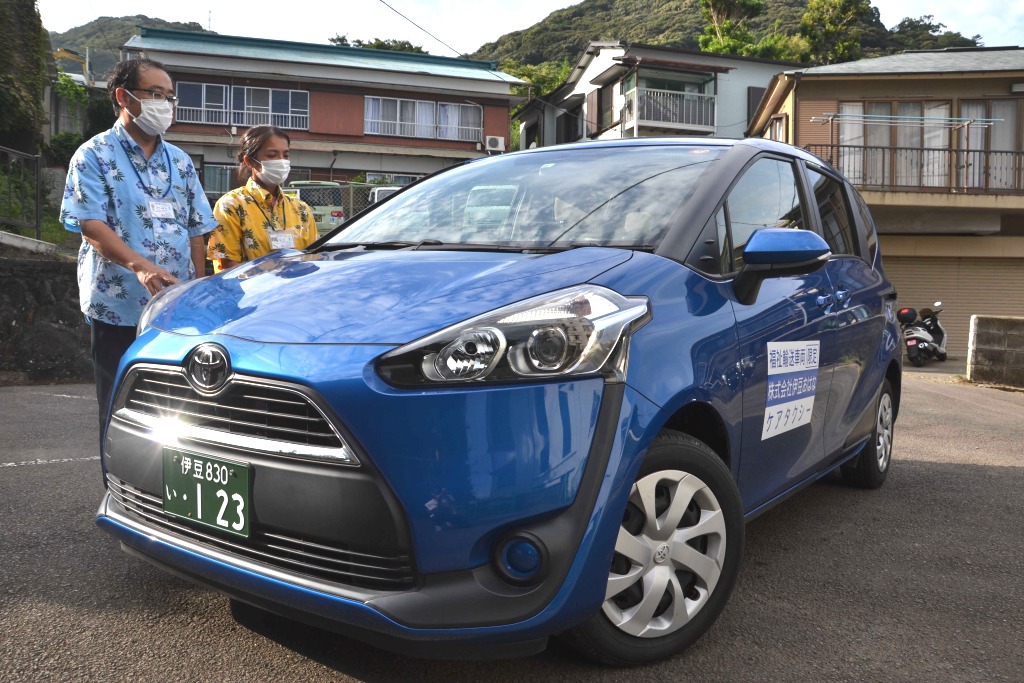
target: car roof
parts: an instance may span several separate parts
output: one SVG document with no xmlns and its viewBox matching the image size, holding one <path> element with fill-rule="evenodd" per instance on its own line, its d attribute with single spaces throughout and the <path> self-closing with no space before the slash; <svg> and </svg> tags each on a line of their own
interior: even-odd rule
<svg viewBox="0 0 1024 683">
<path fill-rule="evenodd" d="M 551 146 L 539 147 L 511 153 L 517 154 L 540 153 L 556 149 L 579 148 L 611 148 L 645 146 L 694 146 L 728 148 L 744 146 L 764 151 L 785 154 L 831 168 L 828 163 L 804 149 L 785 143 L 757 137 L 745 138 L 691 137 L 644 137 L 601 140 L 587 140 Z"/>
</svg>

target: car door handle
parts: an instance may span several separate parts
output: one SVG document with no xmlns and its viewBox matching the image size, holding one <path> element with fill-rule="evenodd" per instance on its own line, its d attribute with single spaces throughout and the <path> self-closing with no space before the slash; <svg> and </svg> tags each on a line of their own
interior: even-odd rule
<svg viewBox="0 0 1024 683">
<path fill-rule="evenodd" d="M 824 295 L 818 296 L 816 301 L 818 306 L 824 308 L 832 304 L 833 302 L 833 297 L 830 293 L 829 295 Z"/>
</svg>

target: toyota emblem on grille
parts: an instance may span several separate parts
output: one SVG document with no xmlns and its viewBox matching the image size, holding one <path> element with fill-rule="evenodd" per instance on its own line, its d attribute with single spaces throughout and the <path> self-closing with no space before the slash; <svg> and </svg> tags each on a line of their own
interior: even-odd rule
<svg viewBox="0 0 1024 683">
<path fill-rule="evenodd" d="M 224 386 L 230 374 L 230 365 L 226 350 L 217 344 L 204 343 L 195 348 L 190 354 L 186 363 L 186 371 L 189 381 L 197 390 L 209 393 L 216 392 Z"/>
</svg>

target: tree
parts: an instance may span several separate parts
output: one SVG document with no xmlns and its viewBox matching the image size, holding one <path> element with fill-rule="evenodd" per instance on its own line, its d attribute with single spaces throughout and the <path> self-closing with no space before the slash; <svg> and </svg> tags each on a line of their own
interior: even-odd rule
<svg viewBox="0 0 1024 683">
<path fill-rule="evenodd" d="M 700 0 L 702 13 L 708 23 L 702 36 L 698 40 L 700 47 L 703 51 L 785 61 L 800 61 L 808 46 L 801 37 L 785 35 L 781 29 L 781 22 L 777 20 L 767 32 L 760 36 L 755 35 L 747 26 L 747 20 L 758 16 L 764 11 L 763 0 Z"/>
<path fill-rule="evenodd" d="M 406 52 L 421 54 L 429 54 L 420 46 L 413 46 L 409 40 L 385 39 L 374 38 L 372 41 L 365 41 L 358 39 L 350 41 L 347 39 L 347 35 L 336 35 L 335 37 L 327 39 L 332 43 L 339 46 Z"/>
<path fill-rule="evenodd" d="M 807 10 L 800 23 L 798 31 L 806 40 L 809 46 L 809 61 L 818 64 L 829 64 L 859 59 L 861 55 L 861 40 L 862 26 L 871 18 L 871 8 L 869 0 L 810 0 Z"/>
<path fill-rule="evenodd" d="M 41 128 L 44 118 L 42 100 L 48 80 L 48 43 L 35 0 L 6 0 L 0 4 L 0 24 L 5 28 L 0 34 L 0 144 L 32 153 L 38 152 Z"/>
<path fill-rule="evenodd" d="M 572 66 L 567 58 L 561 62 L 545 62 L 538 65 L 520 64 L 506 58 L 499 63 L 499 70 L 528 82 L 528 86 L 513 86 L 512 91 L 514 95 L 539 97 L 549 93 L 565 82 L 572 70 Z"/>
<path fill-rule="evenodd" d="M 765 5 L 764 0 L 699 0 L 699 4 L 703 16 L 708 23 L 704 36 L 700 40 L 702 49 L 706 51 L 713 51 L 704 47 L 705 36 L 711 40 L 716 40 L 718 44 L 727 45 L 730 40 L 742 41 L 749 37 L 753 43 L 753 37 L 745 27 L 745 20 L 760 15 L 764 10 Z"/>
<path fill-rule="evenodd" d="M 944 31 L 945 25 L 941 23 L 935 23 L 933 15 L 924 15 L 917 19 L 905 18 L 889 31 L 894 50 L 923 49 L 941 49 L 949 47 L 976 47 L 981 45 L 981 35 L 975 35 L 969 39 L 958 32 Z"/>
</svg>

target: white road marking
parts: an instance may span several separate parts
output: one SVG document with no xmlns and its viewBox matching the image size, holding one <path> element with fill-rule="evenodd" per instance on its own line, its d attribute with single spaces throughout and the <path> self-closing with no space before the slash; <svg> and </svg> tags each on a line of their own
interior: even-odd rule
<svg viewBox="0 0 1024 683">
<path fill-rule="evenodd" d="M 100 455 L 77 458 L 66 458 L 46 460 L 40 459 L 27 461 L 4 463 L 0 463 L 0 467 L 12 467 L 23 466 L 46 465 L 73 462 L 100 460 Z"/>
</svg>

